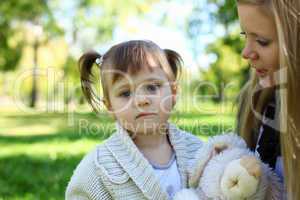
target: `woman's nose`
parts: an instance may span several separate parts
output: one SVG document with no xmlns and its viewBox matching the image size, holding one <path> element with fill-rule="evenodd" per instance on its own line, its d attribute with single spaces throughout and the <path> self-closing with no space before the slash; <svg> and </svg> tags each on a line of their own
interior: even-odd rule
<svg viewBox="0 0 300 200">
<path fill-rule="evenodd" d="M 258 55 L 256 51 L 254 49 L 250 44 L 246 44 L 246 46 L 244 48 L 242 52 L 242 57 L 245 59 L 255 60 L 258 59 Z"/>
</svg>

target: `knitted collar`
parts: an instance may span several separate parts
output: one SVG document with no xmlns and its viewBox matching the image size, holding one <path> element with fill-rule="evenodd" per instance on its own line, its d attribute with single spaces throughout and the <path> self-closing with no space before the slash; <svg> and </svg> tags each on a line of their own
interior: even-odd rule
<svg viewBox="0 0 300 200">
<path fill-rule="evenodd" d="M 120 165 L 128 174 L 135 183 L 148 199 L 168 199 L 167 194 L 161 187 L 158 179 L 155 175 L 153 168 L 149 162 L 142 154 L 139 150 L 134 143 L 126 130 L 121 127 L 117 122 L 116 125 L 117 130 L 115 134 L 105 143 L 106 148 L 109 150 Z M 177 161 L 178 168 L 181 178 L 182 187 L 186 188 L 187 184 L 187 164 L 186 155 L 188 147 L 185 145 L 184 138 L 184 132 L 180 130 L 174 125 L 169 123 L 168 128 L 169 139 L 174 150 Z"/>
</svg>

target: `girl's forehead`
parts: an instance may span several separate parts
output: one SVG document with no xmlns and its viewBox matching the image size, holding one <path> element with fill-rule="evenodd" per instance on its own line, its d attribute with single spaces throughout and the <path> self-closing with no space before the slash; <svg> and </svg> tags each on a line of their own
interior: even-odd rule
<svg viewBox="0 0 300 200">
<path fill-rule="evenodd" d="M 109 78 L 112 84 L 113 84 L 121 79 L 128 79 L 128 77 L 133 77 L 140 76 L 143 74 L 149 74 L 153 72 L 153 71 L 157 72 L 158 69 L 162 69 L 164 64 L 165 63 L 162 63 L 160 58 L 156 55 L 151 55 L 150 53 L 145 55 L 143 58 L 137 59 L 139 58 L 135 58 L 129 59 L 133 61 L 125 62 L 124 63 L 120 62 L 116 65 L 115 64 L 117 63 L 112 63 L 110 66 L 105 69 L 105 74 L 110 74 Z"/>
<path fill-rule="evenodd" d="M 113 88 L 118 87 L 121 85 L 138 85 L 145 82 L 150 81 L 156 80 L 157 81 L 164 81 L 162 82 L 168 81 L 168 79 L 167 75 L 161 67 L 157 66 L 150 66 L 152 67 L 147 67 L 143 68 L 136 73 L 134 74 L 125 73 L 118 77 L 118 79 L 113 83 L 111 82 Z"/>
</svg>

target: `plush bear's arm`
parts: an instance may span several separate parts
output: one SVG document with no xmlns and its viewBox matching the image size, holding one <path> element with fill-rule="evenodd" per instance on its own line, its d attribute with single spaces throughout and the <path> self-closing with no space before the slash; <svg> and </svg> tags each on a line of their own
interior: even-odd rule
<svg viewBox="0 0 300 200">
<path fill-rule="evenodd" d="M 194 164 L 194 166 L 192 166 L 190 171 L 188 173 L 188 184 L 190 188 L 197 188 L 199 183 L 199 180 L 206 165 L 208 161 L 212 158 L 213 152 L 213 147 L 208 143 L 206 144 L 204 144 L 202 148 L 198 150 L 196 157 L 196 161 Z"/>
</svg>

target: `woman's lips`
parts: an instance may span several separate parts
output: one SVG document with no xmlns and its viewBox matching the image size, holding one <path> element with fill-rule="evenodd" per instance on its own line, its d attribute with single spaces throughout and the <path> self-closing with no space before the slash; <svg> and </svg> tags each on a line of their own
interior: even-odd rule
<svg viewBox="0 0 300 200">
<path fill-rule="evenodd" d="M 144 117 L 152 115 L 156 115 L 156 113 L 141 113 L 135 118 L 137 119 L 141 117 Z"/>
<path fill-rule="evenodd" d="M 254 69 L 256 70 L 256 74 L 259 76 L 265 76 L 268 71 L 267 69 Z"/>
</svg>

